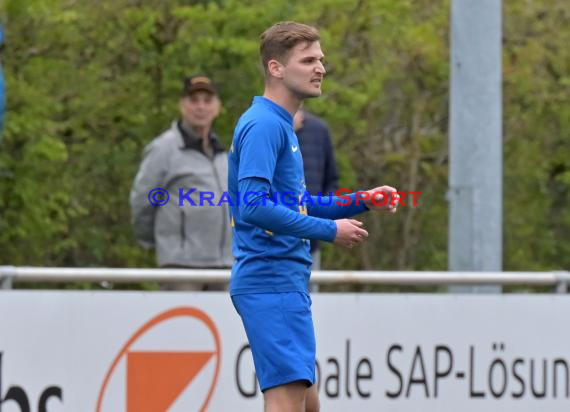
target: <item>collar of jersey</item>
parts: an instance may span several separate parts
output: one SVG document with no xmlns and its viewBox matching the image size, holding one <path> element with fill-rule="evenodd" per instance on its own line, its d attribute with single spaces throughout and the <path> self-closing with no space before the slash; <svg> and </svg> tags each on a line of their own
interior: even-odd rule
<svg viewBox="0 0 570 412">
<path fill-rule="evenodd" d="M 280 116 L 284 120 L 291 125 L 293 124 L 293 118 L 289 112 L 281 106 L 271 100 L 266 98 L 262 96 L 255 96 L 253 102 L 255 104 L 261 104 L 268 108 L 272 111 Z"/>
</svg>

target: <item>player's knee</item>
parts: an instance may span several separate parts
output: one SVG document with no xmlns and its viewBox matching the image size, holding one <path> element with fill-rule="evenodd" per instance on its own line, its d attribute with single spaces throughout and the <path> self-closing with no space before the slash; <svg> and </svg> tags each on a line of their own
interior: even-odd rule
<svg viewBox="0 0 570 412">
<path fill-rule="evenodd" d="M 320 403 L 317 398 L 317 400 L 314 402 L 306 402 L 305 412 L 319 412 L 320 410 Z"/>
<path fill-rule="evenodd" d="M 320 410 L 320 402 L 318 397 L 318 393 L 316 389 L 316 386 L 313 385 L 308 391 L 305 400 L 305 412 L 319 412 Z"/>
</svg>

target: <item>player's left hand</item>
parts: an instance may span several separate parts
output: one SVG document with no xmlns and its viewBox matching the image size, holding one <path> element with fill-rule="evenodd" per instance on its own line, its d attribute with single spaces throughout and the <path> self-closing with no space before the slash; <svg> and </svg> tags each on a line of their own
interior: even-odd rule
<svg viewBox="0 0 570 412">
<path fill-rule="evenodd" d="M 388 186 L 381 186 L 367 191 L 370 195 L 364 201 L 368 209 L 373 210 L 378 210 L 387 211 L 391 213 L 396 213 L 400 198 L 395 188 Z"/>
</svg>

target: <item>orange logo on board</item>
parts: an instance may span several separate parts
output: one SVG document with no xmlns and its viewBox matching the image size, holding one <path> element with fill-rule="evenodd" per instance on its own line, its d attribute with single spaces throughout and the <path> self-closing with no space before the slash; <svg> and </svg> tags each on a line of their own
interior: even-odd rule
<svg viewBox="0 0 570 412">
<path fill-rule="evenodd" d="M 221 357 L 221 343 L 219 333 L 214 323 L 206 313 L 196 308 L 180 307 L 165 312 L 155 317 L 138 329 L 117 354 L 106 375 L 99 394 L 96 412 L 117 411 L 117 405 L 122 405 L 125 412 L 153 412 L 166 411 L 175 404 L 181 409 L 206 411 L 218 379 Z"/>
</svg>

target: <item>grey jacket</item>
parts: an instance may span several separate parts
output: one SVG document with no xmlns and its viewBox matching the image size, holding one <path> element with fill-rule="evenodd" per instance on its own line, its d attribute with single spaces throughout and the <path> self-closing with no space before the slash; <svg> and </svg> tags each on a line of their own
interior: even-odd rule
<svg viewBox="0 0 570 412">
<path fill-rule="evenodd" d="M 215 135 L 211 134 L 210 138 L 216 152 L 212 160 L 197 147 L 197 138 L 186 133 L 175 121 L 171 128 L 156 138 L 145 148 L 143 161 L 133 183 L 130 195 L 130 202 L 135 236 L 140 244 L 148 248 L 155 248 L 159 266 L 178 266 L 204 268 L 215 268 L 230 267 L 233 260 L 231 252 L 231 229 L 229 219 L 229 210 L 227 202 L 219 203 L 223 193 L 227 191 L 227 152 L 222 149 Z M 169 200 L 164 206 L 154 206 L 149 199 L 149 193 L 156 188 L 165 189 L 169 195 Z M 201 192 L 212 192 L 214 196 L 211 202 L 216 206 L 211 206 L 203 197 L 201 206 Z M 188 196 L 197 205 L 193 205 L 183 196 L 191 189 L 197 189 Z"/>
</svg>

